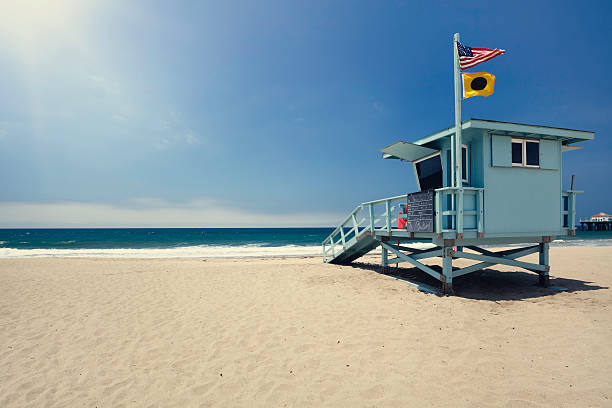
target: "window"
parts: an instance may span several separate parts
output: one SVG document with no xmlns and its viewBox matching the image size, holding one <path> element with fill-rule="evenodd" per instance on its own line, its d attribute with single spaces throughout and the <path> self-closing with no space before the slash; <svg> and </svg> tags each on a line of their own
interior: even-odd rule
<svg viewBox="0 0 612 408">
<path fill-rule="evenodd" d="M 469 158 L 468 153 L 468 149 L 467 145 L 462 145 L 462 181 L 468 183 L 469 168 L 469 164 L 468 160 Z"/>
<path fill-rule="evenodd" d="M 525 140 L 525 156 L 526 160 L 525 164 L 528 166 L 539 166 L 539 143 L 536 141 L 531 141 Z"/>
<path fill-rule="evenodd" d="M 523 142 L 519 141 L 512 140 L 512 163 L 513 167 L 515 165 L 522 166 L 523 162 L 522 147 L 522 143 Z"/>
<path fill-rule="evenodd" d="M 512 166 L 517 167 L 539 167 L 539 140 L 521 139 L 512 138 Z"/>
<path fill-rule="evenodd" d="M 415 169 L 419 184 L 420 191 L 424 191 L 432 189 L 441 188 L 442 186 L 442 169 L 440 156 L 439 152 L 424 158 L 418 161 L 414 162 Z"/>
</svg>

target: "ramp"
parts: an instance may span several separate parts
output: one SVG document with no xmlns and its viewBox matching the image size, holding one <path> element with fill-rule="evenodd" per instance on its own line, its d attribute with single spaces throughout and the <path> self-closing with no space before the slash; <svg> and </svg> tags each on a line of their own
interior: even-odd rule
<svg viewBox="0 0 612 408">
<path fill-rule="evenodd" d="M 370 232 L 365 232 L 358 236 L 355 242 L 349 242 L 349 245 L 332 259 L 331 259 L 326 262 L 337 264 L 347 264 L 357 259 L 366 254 L 380 245 L 380 240 L 375 238 Z"/>
<path fill-rule="evenodd" d="M 326 263 L 347 264 L 366 254 L 380 245 L 381 240 L 376 233 L 382 231 L 390 232 L 393 228 L 397 228 L 399 208 L 400 203 L 406 203 L 406 195 L 393 197 L 364 203 L 355 208 L 323 242 L 323 258 Z"/>
</svg>

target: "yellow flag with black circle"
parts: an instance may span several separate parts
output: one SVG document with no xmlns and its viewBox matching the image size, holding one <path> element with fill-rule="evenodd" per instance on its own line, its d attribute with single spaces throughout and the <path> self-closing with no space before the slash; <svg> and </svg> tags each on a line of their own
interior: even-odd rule
<svg viewBox="0 0 612 408">
<path fill-rule="evenodd" d="M 463 98 L 466 99 L 478 95 L 486 97 L 494 92 L 495 75 L 485 72 L 470 73 L 464 72 L 463 74 Z"/>
</svg>

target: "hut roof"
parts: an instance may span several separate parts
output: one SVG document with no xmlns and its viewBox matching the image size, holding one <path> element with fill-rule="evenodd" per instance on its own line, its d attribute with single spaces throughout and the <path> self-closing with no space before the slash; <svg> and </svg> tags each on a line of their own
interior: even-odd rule
<svg viewBox="0 0 612 408">
<path fill-rule="evenodd" d="M 499 134 L 521 137 L 544 138 L 550 138 L 561 139 L 564 145 L 590 140 L 594 139 L 594 132 L 589 131 L 560 128 L 546 126 L 515 123 L 489 120 L 473 118 L 462 122 L 462 130 L 477 129 L 482 129 Z M 455 127 L 453 126 L 417 140 L 413 143 L 417 145 L 424 145 L 454 134 Z"/>
</svg>

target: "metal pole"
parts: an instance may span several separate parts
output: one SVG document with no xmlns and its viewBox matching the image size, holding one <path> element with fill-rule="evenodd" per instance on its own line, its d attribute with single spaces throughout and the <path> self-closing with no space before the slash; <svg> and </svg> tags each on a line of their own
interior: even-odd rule
<svg viewBox="0 0 612 408">
<path fill-rule="evenodd" d="M 457 44 L 460 40 L 460 34 L 455 32 L 453 43 L 454 73 L 455 106 L 455 125 L 454 148 L 454 152 L 450 153 L 455 155 L 454 166 L 454 187 L 462 187 L 462 154 L 461 115 L 461 101 L 462 97 L 461 88 L 461 75 L 459 63 L 459 58 Z"/>
<path fill-rule="evenodd" d="M 455 179 L 455 136 L 453 136 L 450 140 L 450 169 L 449 169 L 451 176 L 451 180 L 450 187 L 454 187 L 456 186 Z M 452 202 L 454 202 L 454 194 L 452 194 L 451 197 Z M 455 208 L 453 204 L 451 210 Z"/>
</svg>

